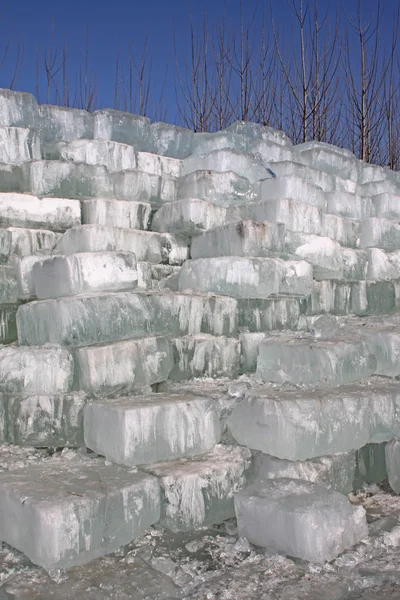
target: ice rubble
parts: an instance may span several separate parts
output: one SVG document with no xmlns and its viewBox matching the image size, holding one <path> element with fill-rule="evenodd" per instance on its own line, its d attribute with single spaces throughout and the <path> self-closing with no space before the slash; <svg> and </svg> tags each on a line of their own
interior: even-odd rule
<svg viewBox="0 0 400 600">
<path fill-rule="evenodd" d="M 0 477 L 0 537 L 49 570 L 81 564 L 131 541 L 148 526 L 158 522 L 175 533 L 221 522 L 237 513 L 239 530 L 253 543 L 309 560 L 329 561 L 367 535 L 364 512 L 351 505 L 345 496 L 356 486 L 381 482 L 388 473 L 393 490 L 399 491 L 400 398 L 396 383 L 387 378 L 400 377 L 400 320 L 396 315 L 400 300 L 400 177 L 395 173 L 363 163 L 348 151 L 312 141 L 294 147 L 283 133 L 252 123 L 235 123 L 220 133 L 197 133 L 106 108 L 94 113 L 51 106 L 38 106 L 31 95 L 1 90 L 0 101 L 0 443 L 51 448 L 86 447 L 93 453 L 32 468 L 25 467 Z M 228 378 L 237 382 L 223 391 L 217 387 Z M 284 508 L 276 498 L 288 497 Z"/>
</svg>

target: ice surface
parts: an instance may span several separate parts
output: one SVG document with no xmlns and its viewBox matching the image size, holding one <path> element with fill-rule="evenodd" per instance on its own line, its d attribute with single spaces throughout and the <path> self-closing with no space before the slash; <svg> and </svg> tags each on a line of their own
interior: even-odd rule
<svg viewBox="0 0 400 600">
<path fill-rule="evenodd" d="M 385 452 L 386 463 L 388 475 L 389 483 L 394 492 L 400 493 L 400 440 L 397 436 L 397 438 L 392 440 L 386 445 Z"/>
<path fill-rule="evenodd" d="M 284 242 L 284 225 L 277 223 L 261 222 L 246 220 L 225 225 L 220 227 L 216 227 L 200 236 L 195 237 L 192 241 L 191 248 L 191 256 L 193 259 L 202 258 L 209 258 L 221 256 L 232 256 L 268 257 L 271 252 L 278 252 L 282 249 Z"/>
<path fill-rule="evenodd" d="M 326 199 L 322 188 L 297 177 L 289 176 L 265 180 L 260 183 L 260 201 L 275 200 L 282 198 L 286 198 L 297 201 L 306 203 L 317 207 L 325 211 L 326 209 Z"/>
<path fill-rule="evenodd" d="M 302 299 L 294 297 L 271 297 L 264 299 L 238 299 L 238 324 L 239 328 L 252 332 L 278 330 L 286 329 L 297 330 L 302 310 Z"/>
<path fill-rule="evenodd" d="M 160 494 L 157 479 L 142 473 L 134 473 L 116 465 L 105 465 L 104 460 L 78 458 L 74 460 L 57 459 L 2 474 L 2 484 L 0 488 L 0 539 L 21 551 L 34 563 L 48 570 L 66 568 L 86 562 L 111 552 L 128 543 L 153 523 L 158 521 L 160 513 Z"/>
<path fill-rule="evenodd" d="M 258 140 L 260 139 L 277 144 L 290 147 L 293 145 L 292 142 L 284 132 L 268 126 L 263 126 L 258 123 L 247 121 L 236 121 L 227 127 L 224 131 L 242 135 L 251 140 Z"/>
<path fill-rule="evenodd" d="M 32 94 L 5 89 L 0 89 L 0 126 L 9 126 L 33 128 L 37 126 L 38 118 L 38 106 L 34 97 Z"/>
<path fill-rule="evenodd" d="M 328 315 L 321 315 L 313 324 L 310 331 L 314 338 L 319 339 L 330 339 L 334 337 L 340 333 L 340 325 L 336 318 L 332 316 Z"/>
<path fill-rule="evenodd" d="M 12 235 L 11 231 L 0 229 L 0 264 L 7 262 L 9 258 L 12 246 Z"/>
<path fill-rule="evenodd" d="M 50 254 L 57 242 L 60 236 L 55 232 L 47 230 L 22 228 L 18 227 L 11 227 L 7 230 L 11 232 L 11 254 L 20 257 L 29 256 L 35 254 Z"/>
<path fill-rule="evenodd" d="M 321 209 L 315 206 L 302 201 L 291 200 L 286 198 L 278 198 L 261 202 L 255 202 L 249 203 L 240 208 L 241 213 L 244 217 L 253 219 L 257 221 L 271 221 L 277 223 L 283 223 L 288 230 L 297 231 L 321 235 L 322 227 L 322 216 Z"/>
<path fill-rule="evenodd" d="M 44 160 L 38 160 L 22 164 L 22 181 L 23 191 L 39 196 L 46 196 L 75 199 L 97 197 L 114 197 L 114 187 L 110 174 L 104 166 L 90 165 L 68 161 Z"/>
<path fill-rule="evenodd" d="M 258 482 L 235 495 L 235 508 L 240 536 L 245 537 L 252 543 L 280 553 L 319 563 L 332 560 L 346 549 L 351 547 L 368 535 L 368 531 L 364 508 L 360 506 L 352 506 L 344 495 L 316 484 L 298 480 L 286 478 Z"/>
<path fill-rule="evenodd" d="M 19 297 L 19 293 L 18 282 L 15 268 L 13 266 L 5 265 L 0 265 L 0 305 L 5 304 L 17 304 Z"/>
<path fill-rule="evenodd" d="M 327 212 L 333 214 L 348 218 L 352 218 L 360 220 L 369 218 L 373 216 L 373 206 L 370 198 L 363 197 L 357 194 L 354 194 L 342 191 L 334 191 L 326 194 L 327 204 Z"/>
<path fill-rule="evenodd" d="M 94 224 L 107 227 L 124 228 L 146 230 L 148 228 L 151 210 L 151 204 L 140 202 L 104 199 L 94 199 L 82 201 L 82 224 Z"/>
<path fill-rule="evenodd" d="M 381 180 L 372 182 L 357 186 L 357 190 L 360 195 L 366 197 L 372 197 L 383 194 L 394 194 L 398 193 L 398 187 L 397 182 L 391 181 L 388 179 Z"/>
<path fill-rule="evenodd" d="M 171 202 L 177 200 L 177 182 L 176 178 L 165 175 L 161 177 L 151 173 L 131 169 L 122 171 L 116 172 L 111 175 L 116 198 L 127 201 L 150 202 L 158 205 L 167 202 Z"/>
<path fill-rule="evenodd" d="M 368 263 L 367 278 L 371 280 L 390 280 L 399 278 L 400 270 L 400 251 L 396 251 L 389 253 L 377 248 L 368 248 Z"/>
<path fill-rule="evenodd" d="M 353 153 L 348 150 L 330 145 L 326 143 L 311 141 L 296 146 L 295 149 L 300 158 L 300 161 L 311 166 L 316 169 L 337 175 L 345 179 L 349 179 L 356 182 L 358 181 L 358 162 Z"/>
<path fill-rule="evenodd" d="M 162 492 L 161 517 L 160 521 L 163 526 L 173 531 L 184 531 L 222 522 L 234 516 L 234 495 L 245 486 L 247 474 L 250 464 L 251 452 L 246 448 L 217 445 L 211 452 L 188 460 L 180 460 L 155 464 L 147 466 L 146 470 L 159 478 Z"/>
<path fill-rule="evenodd" d="M 360 222 L 353 219 L 348 219 L 337 215 L 325 214 L 322 215 L 322 224 L 321 235 L 332 239 L 343 246 L 354 248 L 357 248 L 359 243 L 360 229 Z"/>
<path fill-rule="evenodd" d="M 112 172 L 136 168 L 136 157 L 133 147 L 126 144 L 105 140 L 76 139 L 70 142 L 63 147 L 60 153 L 60 158 L 64 160 L 93 165 L 101 165 L 106 167 L 110 173 Z"/>
<path fill-rule="evenodd" d="M 0 127 L 0 162 L 8 164 L 18 164 L 32 160 L 41 159 L 40 140 L 39 136 L 36 132 L 26 128 L 14 127 Z"/>
<path fill-rule="evenodd" d="M 161 122 L 151 123 L 150 130 L 152 148 L 154 152 L 162 156 L 173 157 L 176 159 L 184 159 L 191 153 L 194 134 L 191 130 Z"/>
<path fill-rule="evenodd" d="M 181 264 L 188 256 L 187 241 L 167 233 L 163 234 L 154 232 L 122 228 L 106 227 L 99 225 L 83 225 L 69 229 L 61 238 L 55 249 L 55 253 L 68 255 L 78 252 L 133 252 L 138 261 L 147 261 L 157 263 L 163 262 L 173 264 Z"/>
<path fill-rule="evenodd" d="M 360 235 L 360 247 L 363 248 L 375 247 L 390 251 L 396 250 L 400 249 L 400 225 L 398 220 L 375 217 L 362 221 Z"/>
<path fill-rule="evenodd" d="M 367 444 L 358 450 L 356 452 L 356 468 L 354 480 L 354 488 L 357 489 L 361 488 L 364 483 L 370 484 L 375 483 L 381 483 L 387 476 L 386 461 L 385 454 L 386 442 L 378 443 Z"/>
<path fill-rule="evenodd" d="M 296 339 L 273 338 L 260 343 L 257 364 L 257 376 L 263 380 L 282 384 L 286 382 L 295 384 L 330 387 L 354 382 L 368 377 L 375 373 L 377 368 L 377 360 L 366 344 L 353 340 L 350 334 L 346 339 L 323 340 L 313 341 L 307 337 Z"/>
<path fill-rule="evenodd" d="M 159 176 L 166 176 L 174 178 L 180 178 L 182 161 L 176 158 L 172 158 L 167 156 L 159 156 L 161 155 L 147 152 L 136 152 L 136 159 L 137 169 L 140 171 L 153 174 Z"/>
<path fill-rule="evenodd" d="M 65 447 L 80 447 L 84 445 L 83 428 L 83 409 L 86 403 L 86 396 L 82 391 L 66 394 L 0 394 L 7 418 L 6 423 L 6 439 L 8 443 L 28 446 L 56 448 Z"/>
<path fill-rule="evenodd" d="M 257 364 L 258 352 L 260 343 L 268 338 L 268 333 L 263 331 L 256 332 L 244 332 L 239 334 L 239 338 L 241 346 L 241 357 L 242 369 L 244 373 L 253 372 L 256 370 Z"/>
<path fill-rule="evenodd" d="M 130 466 L 204 454 L 220 441 L 221 432 L 218 412 L 212 399 L 197 396 L 153 394 L 149 396 L 119 398 L 114 400 L 95 401 L 86 405 L 84 412 L 84 433 L 86 446 L 116 463 Z"/>
<path fill-rule="evenodd" d="M 32 256 L 18 257 L 13 257 L 12 265 L 14 266 L 18 283 L 18 298 L 25 300 L 34 299 L 36 295 L 32 274 L 33 265 L 37 262 L 41 262 L 49 258 L 48 255 L 30 255 Z"/>
<path fill-rule="evenodd" d="M 249 153 L 260 154 L 263 160 L 271 163 L 271 167 L 273 171 L 273 162 L 284 161 L 295 161 L 295 156 L 292 147 L 288 145 L 283 145 L 280 143 L 275 143 L 264 139 L 260 140 L 249 141 L 248 149 Z"/>
<path fill-rule="evenodd" d="M 151 227 L 153 231 L 175 233 L 186 235 L 193 235 L 223 225 L 226 220 L 226 210 L 225 208 L 197 198 L 188 198 L 165 204 L 154 214 Z"/>
<path fill-rule="evenodd" d="M 353 491 L 353 482 L 356 465 L 356 455 L 355 451 L 351 451 L 312 459 L 304 461 L 293 461 L 283 460 L 254 450 L 253 454 L 252 475 L 255 483 L 258 480 L 287 478 L 304 480 L 322 485 L 346 495 Z"/>
<path fill-rule="evenodd" d="M 61 348 L 27 347 L 7 346 L 0 348 L 0 392 L 9 393 L 25 393 L 40 394 L 63 393 L 71 391 L 73 385 L 74 369 L 72 356 L 68 350 Z"/>
<path fill-rule="evenodd" d="M 168 335 L 177 336 L 201 333 L 216 335 L 237 336 L 237 302 L 232 298 L 214 296 L 210 297 L 199 295 L 119 292 L 119 293 L 98 294 L 33 302 L 20 307 L 17 316 L 19 343 L 23 345 L 42 345 L 48 342 L 69 346 L 84 346 L 97 343 L 104 343 L 156 335 Z"/>
<path fill-rule="evenodd" d="M 246 154 L 240 151 L 232 149 L 225 148 L 223 149 L 215 150 L 206 154 L 194 154 L 185 159 L 182 163 L 181 177 L 185 176 L 196 171 L 205 171 L 232 172 L 240 176 L 248 179 L 250 183 L 254 183 L 263 179 L 268 179 L 274 177 L 269 165 L 263 161 L 260 155 Z"/>
<path fill-rule="evenodd" d="M 199 198 L 223 207 L 255 200 L 257 194 L 247 178 L 238 175 L 232 172 L 221 172 L 206 170 L 199 170 L 179 178 L 178 187 L 178 199 L 185 198 Z"/>
<path fill-rule="evenodd" d="M 137 389 L 163 381 L 167 379 L 174 365 L 172 348 L 169 340 L 164 337 L 147 337 L 140 339 L 123 341 L 108 345 L 100 345 L 77 348 L 74 352 L 76 375 L 79 388 L 97 396 L 125 394 Z"/>
<path fill-rule="evenodd" d="M 19 304 L 10 305 L 0 305 L 0 344 L 7 344 L 17 340 L 16 318 L 16 314 Z"/>
<path fill-rule="evenodd" d="M 175 365 L 169 376 L 170 379 L 181 380 L 189 379 L 199 377 L 229 377 L 233 378 L 239 376 L 240 366 L 240 344 L 239 340 L 232 338 L 201 335 L 195 336 L 187 336 L 173 339 L 173 348 L 175 359 Z"/>
<path fill-rule="evenodd" d="M 93 138 L 93 118 L 91 114 L 84 110 L 51 105 L 41 105 L 39 108 L 39 113 L 38 117 L 41 137 L 45 142 L 48 141 L 60 140 L 67 141 L 83 138 L 89 139 Z"/>
<path fill-rule="evenodd" d="M 375 216 L 383 218 L 392 218 L 396 219 L 400 218 L 400 196 L 388 193 L 384 193 L 372 197 L 372 202 L 375 209 Z"/>
<path fill-rule="evenodd" d="M 340 179 L 331 174 L 311 167 L 311 166 L 289 160 L 285 160 L 281 161 L 276 161 L 270 164 L 275 174 L 279 177 L 293 176 L 303 179 L 308 182 L 318 186 L 322 188 L 324 192 L 330 192 L 340 188 Z"/>
<path fill-rule="evenodd" d="M 213 133 L 203 132 L 195 133 L 193 137 L 192 154 L 195 155 L 201 155 L 210 153 L 217 150 L 228 149 L 233 149 L 242 152 L 247 152 L 249 141 L 246 136 L 227 130 Z"/>
<path fill-rule="evenodd" d="M 279 293 L 279 288 L 282 277 L 282 265 L 280 260 L 265 258 L 245 258 L 229 256 L 225 257 L 198 259 L 185 262 L 179 274 L 179 290 L 192 290 L 204 292 L 208 292 L 241 298 L 264 298 Z"/>
<path fill-rule="evenodd" d="M 136 288 L 138 279 L 136 267 L 136 256 L 131 252 L 82 252 L 64 256 L 54 256 L 44 261 L 37 262 L 33 265 L 32 276 L 35 288 L 36 298 L 41 299 L 56 298 L 66 296 L 72 296 L 103 291 L 116 291 L 132 290 Z"/>
<path fill-rule="evenodd" d="M 94 138 L 113 141 L 131 145 L 137 150 L 142 151 L 152 151 L 152 147 L 150 133 L 150 120 L 145 117 L 111 109 L 102 109 L 93 112 L 94 124 Z"/>
<path fill-rule="evenodd" d="M 390 323 L 390 320 L 387 325 L 375 326 L 368 327 L 368 324 L 360 330 L 361 337 L 365 342 L 370 352 L 374 354 L 377 361 L 376 374 L 389 377 L 400 377 L 400 329 L 398 323 Z"/>
<path fill-rule="evenodd" d="M 360 383 L 341 387 L 332 391 L 323 390 L 261 391 L 250 391 L 245 399 L 235 406 L 228 423 L 230 430 L 238 443 L 277 457 L 293 461 L 328 455 L 360 448 L 369 443 L 378 443 L 389 440 L 400 434 L 400 394 L 398 384 L 387 379 L 374 377 L 364 384 Z"/>
<path fill-rule="evenodd" d="M 40 199 L 32 195 L 13 193 L 0 193 L 0 227 L 11 227 L 34 228 L 58 231 L 64 231 L 69 228 L 80 224 L 81 220 L 81 209 L 79 200 L 69 200 L 58 198 L 46 198 Z"/>
</svg>

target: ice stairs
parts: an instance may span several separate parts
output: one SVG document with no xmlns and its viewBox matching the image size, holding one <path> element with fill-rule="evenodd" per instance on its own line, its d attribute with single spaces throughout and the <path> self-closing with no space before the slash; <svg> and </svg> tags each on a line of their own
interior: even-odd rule
<svg viewBox="0 0 400 600">
<path fill-rule="evenodd" d="M 2 354 L 2 432 L 7 442 L 55 447 L 87 445 L 108 460 L 87 456 L 51 461 L 44 467 L 11 473 L 2 478 L 8 542 L 23 550 L 35 562 L 49 569 L 70 566 L 115 549 L 161 518 L 163 524 L 173 529 L 197 527 L 233 516 L 233 494 L 245 485 L 251 449 L 260 451 L 259 465 L 271 456 L 284 461 L 278 445 L 254 447 L 259 436 L 251 409 L 261 391 L 237 393 L 245 402 L 232 401 L 233 395 L 218 401 L 190 387 L 186 395 L 176 390 L 150 394 L 151 388 L 170 378 L 177 380 L 206 375 L 235 377 L 239 372 L 255 370 L 268 383 L 281 385 L 291 373 L 311 373 L 314 386 L 348 384 L 378 373 L 378 350 L 370 351 L 366 342 L 342 339 L 317 344 L 317 362 L 303 351 L 315 339 L 272 336 L 265 332 L 280 330 L 306 330 L 321 313 L 368 315 L 391 312 L 397 308 L 396 220 L 383 229 L 383 218 L 359 212 L 375 202 L 355 198 L 361 166 L 346 155 L 349 179 L 330 173 L 319 175 L 321 182 L 331 180 L 332 190 L 314 185 L 312 167 L 274 178 L 265 166 L 266 161 L 294 159 L 308 161 L 306 148 L 301 153 L 280 138 L 252 140 L 235 131 L 194 136 L 189 157 L 167 158 L 131 149 L 142 145 L 149 123 L 132 117 L 131 137 L 123 139 L 113 110 L 95 116 L 95 127 L 113 140 L 90 139 L 90 117 L 81 114 L 82 139 L 75 141 L 77 116 L 66 121 L 64 112 L 51 107 L 41 109 L 42 117 L 61 125 L 63 140 L 48 140 L 45 125 L 40 135 L 45 160 L 21 151 L 14 164 L 3 165 L 1 220 L 4 234 L 4 280 L 8 285 L 3 306 L 16 308 L 23 301 L 17 317 L 19 346 L 7 346 Z M 365 420 L 378 419 L 375 432 L 365 426 L 356 441 L 357 447 L 397 435 L 396 419 L 383 426 L 373 401 Z M 368 219 L 365 246 L 372 226 L 374 243 L 387 261 L 369 279 L 367 250 L 358 250 L 362 222 Z M 342 442 L 329 431 L 323 434 L 332 441 L 309 452 L 310 438 L 303 438 L 306 459 L 347 452 L 349 440 Z M 389 184 L 369 182 L 365 173 L 360 184 L 387 195 L 379 204 L 397 205 Z M 281 348 L 279 365 L 268 360 L 268 347 Z M 234 403 L 227 430 L 219 418 Z M 386 395 L 388 412 L 393 404 L 394 385 Z M 16 340 L 15 321 L 4 341 Z M 357 208 L 350 214 L 339 207 L 346 203 Z M 289 404 L 283 427 L 293 419 Z M 257 150 L 264 162 L 245 155 Z M 291 435 L 285 431 L 281 442 L 286 448 Z M 350 403 L 333 414 L 346 415 Z M 153 211 L 152 231 L 145 231 Z M 289 459 L 305 458 L 294 450 Z M 177 138 L 190 135 L 170 129 Z M 220 168 L 210 172 L 210 160 Z M 329 378 L 321 383 L 317 373 Z"/>
</svg>

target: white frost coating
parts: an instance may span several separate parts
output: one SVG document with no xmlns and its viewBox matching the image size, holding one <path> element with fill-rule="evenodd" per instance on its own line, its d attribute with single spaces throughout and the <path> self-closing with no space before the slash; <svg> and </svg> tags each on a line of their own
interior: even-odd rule
<svg viewBox="0 0 400 600">
<path fill-rule="evenodd" d="M 126 144 L 105 140 L 96 139 L 96 140 L 79 139 L 70 142 L 61 149 L 61 159 L 77 162 L 81 162 L 93 165 L 103 165 L 111 172 L 127 169 L 132 169 L 136 167 L 136 159 L 133 147 Z"/>
<path fill-rule="evenodd" d="M 197 528 L 208 524 L 221 522 L 233 515 L 233 496 L 246 485 L 246 472 L 250 465 L 250 451 L 246 448 L 223 446 L 217 445 L 212 452 L 195 458 L 183 461 L 179 460 L 167 463 L 161 463 L 148 466 L 146 470 L 159 478 L 165 499 L 162 509 L 161 523 L 174 531 Z"/>
<path fill-rule="evenodd" d="M 73 361 L 70 353 L 67 349 L 56 348 L 4 346 L 0 348 L 0 391 L 7 393 L 27 393 L 40 394 L 65 393 L 71 390 L 73 378 Z"/>
<path fill-rule="evenodd" d="M 181 173 L 181 168 L 182 160 L 165 156 L 161 156 L 147 152 L 136 152 L 137 167 L 139 170 L 159 176 L 180 177 Z"/>
<path fill-rule="evenodd" d="M 218 415 L 212 401 L 206 398 L 191 396 L 154 396 L 145 397 L 121 398 L 113 401 L 109 400 L 105 402 L 96 401 L 86 406 L 84 423 L 85 431 L 85 441 L 88 447 L 118 463 L 130 466 L 204 453 L 220 440 L 220 427 Z"/>
<path fill-rule="evenodd" d="M 322 280 L 331 276 L 336 279 L 340 279 L 343 275 L 343 265 L 340 245 L 336 242 L 328 238 L 324 238 L 319 236 L 310 237 L 310 241 L 296 248 L 295 254 L 312 263 L 317 268 L 317 273 L 314 272 L 315 275 L 319 275 Z"/>
</svg>

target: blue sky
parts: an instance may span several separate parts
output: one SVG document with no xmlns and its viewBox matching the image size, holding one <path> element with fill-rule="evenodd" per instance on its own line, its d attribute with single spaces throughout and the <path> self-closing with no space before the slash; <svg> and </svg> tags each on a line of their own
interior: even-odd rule
<svg viewBox="0 0 400 600">
<path fill-rule="evenodd" d="M 98 107 L 112 105 L 114 95 L 115 65 L 118 42 L 121 49 L 121 60 L 130 39 L 139 51 L 147 32 L 149 48 L 153 63 L 153 77 L 155 87 L 164 81 L 165 69 L 169 66 L 165 95 L 165 101 L 171 108 L 168 120 L 174 120 L 174 81 L 172 73 L 174 66 L 173 35 L 173 23 L 176 31 L 181 66 L 190 49 L 188 24 L 191 7 L 191 0 L 118 0 L 98 2 L 91 0 L 62 0 L 58 2 L 51 0 L 20 0 L 13 2 L 6 0 L 1 28 L 0 47 L 5 44 L 9 30 L 13 32 L 12 41 L 14 45 L 19 35 L 24 49 L 24 61 L 16 89 L 35 93 L 36 83 L 35 58 L 37 46 L 41 57 L 50 43 L 52 18 L 54 21 L 56 45 L 61 49 L 64 39 L 68 46 L 68 59 L 71 72 L 77 71 L 84 56 L 85 27 L 89 27 L 90 59 L 91 69 L 96 72 L 99 90 Z M 216 21 L 223 12 L 225 4 L 234 28 L 239 26 L 239 0 L 204 0 L 200 2 L 193 2 L 193 14 L 195 19 L 201 19 L 205 7 L 211 22 Z M 285 0 L 273 0 L 275 18 L 280 27 L 287 27 L 290 22 L 290 11 Z M 0 71 L 0 87 L 8 87 L 15 45 L 11 48 L 9 59 Z M 390 26 L 391 14 L 399 0 L 386 0 L 386 24 Z M 256 5 L 256 0 L 244 0 L 246 10 L 250 10 Z M 376 0 L 362 0 L 367 9 L 376 6 Z M 340 4 L 339 0 L 331 2 L 332 12 Z M 321 11 L 327 4 L 327 0 L 320 0 Z M 356 0 L 345 0 L 347 7 Z M 269 2 L 265 2 L 267 13 Z"/>
</svg>

